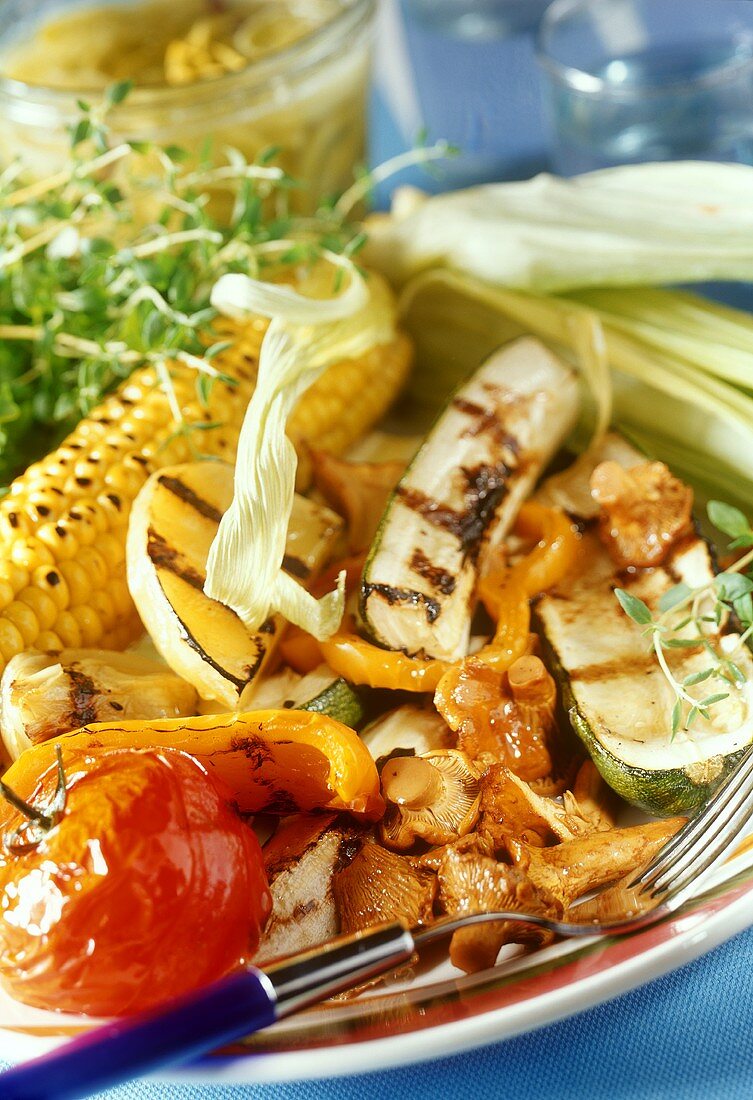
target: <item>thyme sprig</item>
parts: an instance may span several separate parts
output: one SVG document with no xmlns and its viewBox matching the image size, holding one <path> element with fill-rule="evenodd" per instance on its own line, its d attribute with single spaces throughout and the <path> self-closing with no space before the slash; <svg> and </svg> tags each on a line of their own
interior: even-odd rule
<svg viewBox="0 0 753 1100">
<path fill-rule="evenodd" d="M 137 366 L 151 363 L 166 394 L 181 435 L 195 429 L 180 419 L 169 367 L 176 359 L 196 370 L 197 398 L 206 407 L 215 380 L 232 381 L 212 362 L 228 344 L 206 344 L 216 312 L 209 303 L 212 286 L 224 273 L 260 274 L 269 264 L 262 247 L 270 241 L 300 236 L 309 261 L 321 250 L 357 252 L 363 235 L 331 207 L 307 218 L 291 213 L 289 199 L 294 183 L 275 162 L 276 150 L 270 149 L 250 163 L 237 149 L 227 149 L 218 159 L 209 145 L 194 158 L 178 147 L 126 141 L 111 145 L 106 112 L 127 97 L 129 84 L 114 85 L 96 109 L 81 101 L 81 118 L 71 129 L 70 163 L 47 179 L 28 182 L 18 163 L 0 172 L 0 485 L 51 447 Z M 301 264 L 301 255 L 275 257 L 274 263 Z"/>
<path fill-rule="evenodd" d="M 747 684 L 748 679 L 740 667 L 739 655 L 753 635 L 753 528 L 741 510 L 719 501 L 710 501 L 707 513 L 712 524 L 731 539 L 728 549 L 747 551 L 708 583 L 694 588 L 682 582 L 663 594 L 658 603 L 658 614 L 654 614 L 643 600 L 622 588 L 615 589 L 615 594 L 623 610 L 648 636 L 658 663 L 674 694 L 671 716 L 671 739 L 681 730 L 690 731 L 699 717 L 711 722 L 713 708 Z M 667 655 L 677 650 L 702 651 L 708 656 L 708 664 L 679 680 L 671 668 Z M 724 644 L 724 628 L 731 616 L 735 618 L 741 632 L 732 648 Z M 688 690 L 702 684 L 719 688 L 699 697 Z"/>
</svg>

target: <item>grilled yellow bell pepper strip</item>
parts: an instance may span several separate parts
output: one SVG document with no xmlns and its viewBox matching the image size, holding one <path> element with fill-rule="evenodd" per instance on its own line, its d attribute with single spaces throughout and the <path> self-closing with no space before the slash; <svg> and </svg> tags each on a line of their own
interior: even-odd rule
<svg viewBox="0 0 753 1100">
<path fill-rule="evenodd" d="M 475 656 L 501 671 L 528 651 L 530 627 L 530 598 L 560 581 L 572 566 L 578 545 L 578 535 L 564 512 L 529 502 L 522 507 L 515 525 L 515 533 L 527 539 L 535 539 L 538 545 L 522 560 L 503 572 L 489 575 L 480 582 L 478 594 L 497 623 L 494 639 Z M 323 658 L 334 671 L 349 681 L 374 687 L 415 692 L 434 692 L 445 675 L 460 667 L 440 660 L 409 657 L 398 651 L 385 650 L 361 638 L 352 630 L 344 630 L 319 645 Z"/>
<path fill-rule="evenodd" d="M 409 657 L 401 652 L 383 649 L 361 638 L 353 632 L 345 630 L 338 633 L 320 645 L 322 655 L 327 664 L 339 675 L 353 683 L 367 685 L 371 687 L 414 692 L 433 692 L 445 672 L 452 666 L 441 660 Z"/>
<path fill-rule="evenodd" d="M 56 762 L 56 745 L 61 747 L 66 772 L 74 773 L 76 760 L 103 749 L 168 747 L 189 753 L 202 763 L 210 775 L 218 776 L 234 794 L 240 812 L 290 813 L 300 811 L 343 810 L 372 819 L 380 817 L 383 810 L 378 774 L 370 753 L 354 731 L 324 714 L 290 710 L 261 710 L 256 712 L 223 714 L 167 720 L 93 724 L 36 745 L 22 754 L 2 778 L 24 799 L 31 796 L 39 778 Z"/>
<path fill-rule="evenodd" d="M 514 529 L 516 535 L 537 542 L 535 548 L 520 561 L 505 571 L 490 574 L 480 580 L 478 593 L 488 612 L 497 622 L 494 638 L 475 656 L 499 671 L 505 670 L 528 651 L 530 627 L 530 599 L 560 582 L 574 565 L 579 537 L 568 516 L 559 509 L 549 508 L 534 502 L 528 502 L 521 507 Z"/>
</svg>

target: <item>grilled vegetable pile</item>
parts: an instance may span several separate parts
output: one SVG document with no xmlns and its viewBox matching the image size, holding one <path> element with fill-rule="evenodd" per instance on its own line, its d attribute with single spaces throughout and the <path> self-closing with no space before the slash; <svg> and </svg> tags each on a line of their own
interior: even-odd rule
<svg viewBox="0 0 753 1100">
<path fill-rule="evenodd" d="M 213 977 L 253 956 L 264 960 L 388 918 L 426 924 L 440 915 L 514 907 L 553 916 L 599 910 L 586 894 L 632 875 L 703 801 L 753 738 L 753 531 L 744 511 L 712 500 L 708 518 L 731 544 L 714 548 L 700 532 L 694 489 L 664 462 L 607 428 L 616 419 L 686 369 L 673 360 L 652 379 L 640 354 L 583 303 L 521 295 L 452 272 L 430 271 L 408 286 L 399 302 L 383 277 L 353 262 L 362 239 L 337 208 L 304 223 L 279 215 L 284 190 L 269 164 L 228 163 L 236 204 L 229 227 L 210 224 L 200 196 L 209 179 L 186 177 L 163 151 L 159 193 L 170 208 L 157 225 L 139 220 L 103 171 L 105 153 L 77 160 L 66 180 L 6 186 L 12 216 L 0 279 L 17 286 L 15 314 L 1 330 L 15 364 L 37 362 L 46 384 L 58 385 L 75 353 L 95 372 L 97 397 L 126 375 L 53 451 L 18 474 L 0 506 L 0 728 L 8 757 L 0 877 L 0 977 L 20 1000 L 82 1012 L 126 1012 Z M 531 926 L 501 924 L 455 934 L 450 957 L 464 971 L 492 966 L 505 945 L 540 946 L 548 936 Z M 730 423 L 752 443 L 737 391 L 707 383 L 714 440 L 729 466 L 734 450 L 722 429 Z M 174 885 L 195 845 L 216 911 L 210 932 L 190 884 Z M 68 278 L 32 325 L 27 289 L 53 277 L 65 241 L 70 249 Z M 144 940 L 122 972 L 108 917 L 121 905 Z M 409 399 L 386 431 L 371 432 L 408 377 L 413 351 L 399 312 L 414 335 L 420 358 Z M 174 950 L 153 970 L 152 949 L 180 903 Z M 180 973 L 185 944 L 207 936 L 204 968 Z M 662 818 L 621 828 L 620 799 Z M 80 315 L 91 284 L 104 293 L 86 328 Z M 40 932 L 24 900 L 33 889 L 34 904 L 55 913 Z M 272 832 L 259 858 L 248 823 Z M 81 895 L 66 885 L 71 866 L 83 884 Z M 455 343 L 436 341 L 452 318 Z M 94 246 L 105 227 L 118 246 Z M 205 816 L 179 810 L 199 799 Z M 90 919 L 95 949 L 81 946 Z"/>
</svg>

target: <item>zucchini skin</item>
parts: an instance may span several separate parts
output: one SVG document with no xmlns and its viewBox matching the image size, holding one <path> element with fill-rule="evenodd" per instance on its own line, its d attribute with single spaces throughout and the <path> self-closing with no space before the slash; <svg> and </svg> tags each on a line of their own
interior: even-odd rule
<svg viewBox="0 0 753 1100">
<path fill-rule="evenodd" d="M 338 678 L 311 699 L 300 705 L 297 709 L 324 714 L 355 730 L 359 730 L 372 718 L 374 711 L 379 709 L 379 701 L 380 693 L 372 689 L 351 684 L 342 678 Z"/>
<path fill-rule="evenodd" d="M 572 728 L 584 746 L 606 783 L 626 802 L 654 816 L 665 817 L 694 812 L 702 807 L 720 783 L 742 757 L 746 747 L 725 756 L 710 757 L 708 761 L 708 770 L 711 776 L 706 782 L 695 779 L 683 768 L 653 770 L 627 765 L 604 747 L 580 710 L 567 673 L 540 620 L 535 619 L 535 625 L 541 639 L 545 662 L 559 686 L 562 709 L 569 719 Z"/>
</svg>

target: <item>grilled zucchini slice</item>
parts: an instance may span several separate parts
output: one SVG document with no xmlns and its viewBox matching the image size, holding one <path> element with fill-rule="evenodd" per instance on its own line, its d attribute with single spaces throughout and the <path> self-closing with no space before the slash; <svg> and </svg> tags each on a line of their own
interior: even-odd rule
<svg viewBox="0 0 753 1100">
<path fill-rule="evenodd" d="M 607 783 L 623 798 L 651 813 L 665 815 L 690 811 L 702 805 L 753 738 L 753 657 L 744 647 L 734 659 L 747 681 L 741 688 L 729 687 L 729 699 L 714 705 L 709 723 L 699 717 L 690 731 L 671 732 L 671 713 L 675 696 L 640 628 L 625 615 L 613 594 L 616 587 L 625 588 L 645 601 L 654 612 L 663 593 L 682 580 L 693 588 L 713 579 L 714 563 L 708 544 L 700 536 L 683 541 L 663 566 L 629 573 L 619 572 L 594 530 L 588 529 L 583 533 L 577 566 L 563 583 L 539 599 L 536 615 L 546 650 L 545 657 L 561 688 L 563 704 L 572 725 Z M 701 649 L 672 650 L 673 673 L 679 681 L 708 666 L 708 655 Z M 627 450 L 619 458 L 626 466 L 636 464 Z M 724 643 L 734 646 L 738 636 L 730 633 Z M 709 694 L 708 683 L 699 685 L 698 692 Z"/>
<path fill-rule="evenodd" d="M 479 555 L 485 540 L 492 544 L 503 538 L 547 463 L 571 430 L 578 410 L 578 387 L 575 374 L 538 341 L 524 337 L 500 349 L 454 394 L 388 502 L 364 569 L 360 597 L 360 615 L 367 634 L 379 645 L 411 654 L 454 660 L 466 654 Z"/>
</svg>

